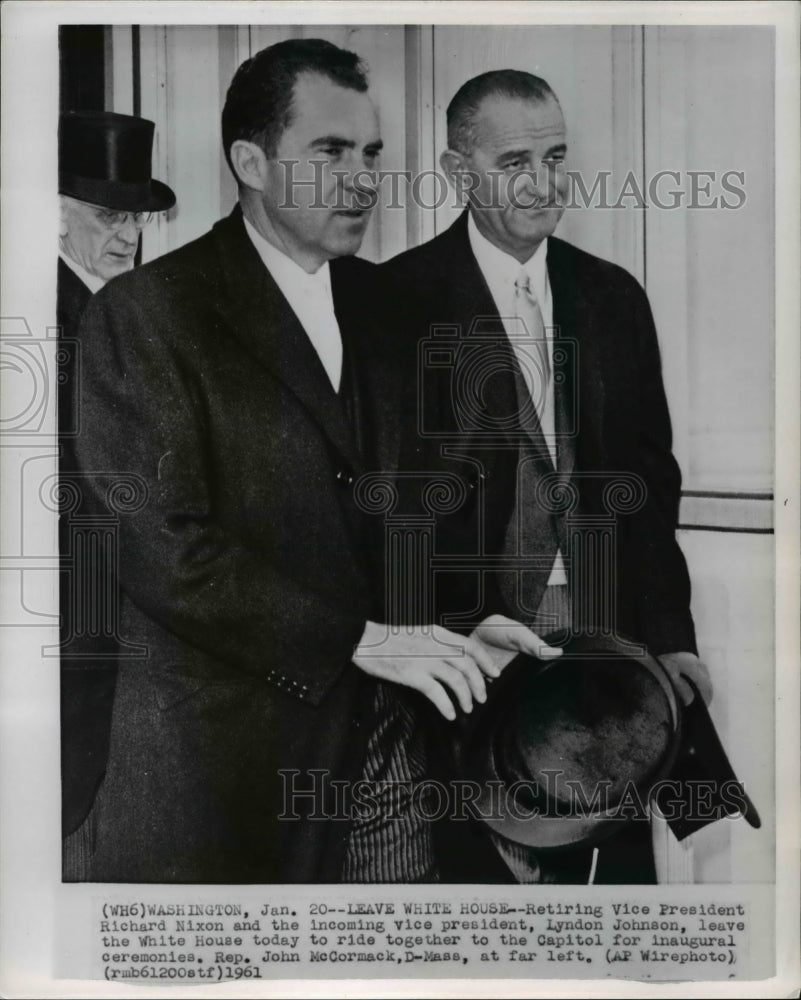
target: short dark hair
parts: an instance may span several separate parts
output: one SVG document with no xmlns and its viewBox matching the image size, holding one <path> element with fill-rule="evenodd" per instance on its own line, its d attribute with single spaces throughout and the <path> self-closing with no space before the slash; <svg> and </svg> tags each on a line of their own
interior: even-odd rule
<svg viewBox="0 0 801 1000">
<path fill-rule="evenodd" d="M 492 96 L 514 98 L 539 102 L 549 99 L 558 100 L 545 80 L 527 72 L 509 69 L 485 72 L 469 80 L 459 88 L 447 107 L 447 136 L 449 148 L 468 154 L 475 141 L 475 119 L 483 100 Z"/>
<path fill-rule="evenodd" d="M 263 49 L 239 67 L 228 89 L 222 115 L 222 137 L 224 153 L 231 170 L 230 147 L 235 140 L 245 140 L 257 143 L 269 157 L 274 156 L 283 131 L 292 123 L 294 86 L 301 73 L 312 73 L 326 77 L 339 86 L 364 93 L 368 86 L 365 66 L 356 54 L 321 39 L 290 39 Z"/>
</svg>

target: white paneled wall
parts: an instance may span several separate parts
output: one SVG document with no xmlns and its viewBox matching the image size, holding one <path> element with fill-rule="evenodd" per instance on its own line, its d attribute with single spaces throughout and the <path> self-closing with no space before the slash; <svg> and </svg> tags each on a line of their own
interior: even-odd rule
<svg viewBox="0 0 801 1000">
<path fill-rule="evenodd" d="M 154 175 L 168 182 L 177 195 L 177 206 L 168 213 L 158 216 L 155 223 L 144 231 L 143 257 L 155 257 L 197 238 L 234 205 L 233 189 L 224 183 L 220 135 L 221 94 L 228 81 L 222 79 L 221 69 L 233 37 L 216 27 L 194 26 L 175 28 L 144 26 L 140 29 L 141 114 L 157 122 L 154 152 Z"/>
<path fill-rule="evenodd" d="M 718 177 L 732 170 L 744 175 L 745 202 L 737 209 L 700 207 L 678 210 L 649 210 L 646 221 L 647 287 L 662 338 L 665 375 L 677 432 L 676 448 L 688 489 L 770 492 L 773 478 L 774 258 L 773 166 L 773 29 L 752 26 L 747 28 L 708 27 L 700 29 L 665 27 L 647 29 L 645 144 L 648 174 L 666 170 L 715 172 Z M 709 179 L 709 195 L 697 198 L 702 205 L 726 192 Z"/>
</svg>

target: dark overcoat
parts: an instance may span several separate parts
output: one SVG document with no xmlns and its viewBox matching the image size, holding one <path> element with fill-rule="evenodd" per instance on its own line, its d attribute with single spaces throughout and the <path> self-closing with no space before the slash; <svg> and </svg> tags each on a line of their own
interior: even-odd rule
<svg viewBox="0 0 801 1000">
<path fill-rule="evenodd" d="M 118 519 L 122 632 L 127 640 L 147 646 L 146 658 L 121 663 L 114 708 L 108 769 L 95 806 L 96 841 L 92 878 L 99 881 L 244 882 L 337 881 L 348 830 L 334 798 L 330 783 L 359 775 L 367 727 L 362 708 L 372 703 L 372 681 L 352 664 L 351 656 L 368 619 L 380 616 L 382 600 L 375 576 L 375 519 L 366 518 L 354 500 L 354 481 L 367 467 L 390 468 L 396 463 L 397 429 L 389 418 L 397 372 L 381 358 L 381 309 L 373 265 L 352 257 L 331 262 L 332 289 L 347 360 L 358 354 L 361 373 L 352 386 L 349 418 L 304 330 L 258 257 L 237 210 L 205 236 L 107 285 L 92 301 L 80 332 L 85 360 L 83 430 L 76 447 L 82 472 L 90 474 L 88 509 Z M 292 791 L 315 790 L 315 796 L 287 796 Z"/>
<path fill-rule="evenodd" d="M 63 561 L 60 575 L 61 655 L 60 683 L 61 729 L 62 829 L 65 836 L 74 832 L 86 819 L 105 771 L 116 673 L 116 648 L 112 640 L 106 639 L 101 643 L 77 638 L 75 622 L 81 604 L 73 599 L 82 586 L 71 562 L 69 518 L 66 513 L 59 519 L 59 551 Z M 80 320 L 93 293 L 59 256 L 57 267 L 57 323 L 59 330 L 59 382 L 57 390 L 60 445 L 59 472 L 63 483 L 75 478 L 74 437 L 80 415 L 80 345 L 77 339 Z"/>
</svg>

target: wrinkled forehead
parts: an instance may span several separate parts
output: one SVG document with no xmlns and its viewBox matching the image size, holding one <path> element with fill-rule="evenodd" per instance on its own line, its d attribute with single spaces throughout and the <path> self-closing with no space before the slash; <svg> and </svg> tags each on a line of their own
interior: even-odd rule
<svg viewBox="0 0 801 1000">
<path fill-rule="evenodd" d="M 532 148 L 565 142 L 566 136 L 566 127 L 561 107 L 555 98 L 550 97 L 540 101 L 500 95 L 490 95 L 483 100 L 477 110 L 473 125 L 474 145 L 488 152 L 497 152 L 507 148 Z"/>
</svg>

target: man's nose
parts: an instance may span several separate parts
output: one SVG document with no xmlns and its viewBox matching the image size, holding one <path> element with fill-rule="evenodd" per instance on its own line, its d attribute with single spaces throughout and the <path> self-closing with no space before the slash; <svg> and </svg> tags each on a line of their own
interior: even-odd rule
<svg viewBox="0 0 801 1000">
<path fill-rule="evenodd" d="M 522 172 L 514 180 L 514 193 L 521 206 L 531 207 L 533 203 L 541 203 L 548 202 L 551 197 L 552 176 L 547 164 L 541 162 Z"/>
<path fill-rule="evenodd" d="M 377 197 L 377 186 L 376 171 L 372 166 L 368 166 L 362 156 L 357 151 L 351 151 L 342 166 L 341 182 L 343 192 L 355 196 L 360 207 L 369 208 L 374 205 Z"/>
<path fill-rule="evenodd" d="M 552 182 L 552 172 L 549 166 L 546 162 L 541 161 L 535 165 L 532 174 L 532 191 L 542 200 L 548 200 Z"/>
<path fill-rule="evenodd" d="M 349 150 L 345 156 L 343 156 L 339 170 L 343 187 L 348 190 L 352 190 L 358 186 L 363 186 L 363 182 L 368 180 L 369 170 L 362 155 L 357 150 Z"/>
<path fill-rule="evenodd" d="M 134 245 L 138 242 L 139 236 L 139 231 L 134 222 L 133 218 L 130 214 L 121 228 L 117 232 L 117 237 L 123 242 L 129 245 Z"/>
</svg>

